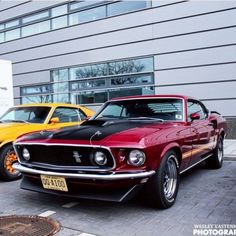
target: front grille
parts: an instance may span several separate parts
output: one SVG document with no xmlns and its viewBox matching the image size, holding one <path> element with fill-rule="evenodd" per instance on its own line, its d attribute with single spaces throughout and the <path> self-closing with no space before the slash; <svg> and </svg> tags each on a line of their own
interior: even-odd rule
<svg viewBox="0 0 236 236">
<path fill-rule="evenodd" d="M 70 167 L 77 167 L 80 169 L 82 167 L 92 168 L 91 167 L 102 169 L 111 169 L 114 165 L 114 161 L 110 153 L 107 149 L 103 148 L 84 147 L 78 146 L 64 146 L 54 145 L 50 146 L 40 145 L 17 145 L 17 152 L 20 159 L 21 163 L 29 163 L 33 165 L 37 165 L 42 164 L 42 166 L 46 164 L 61 167 L 59 166 Z M 100 166 L 96 165 L 93 161 L 93 154 L 95 150 L 104 152 L 108 159 L 108 160 L 105 166 Z M 27 148 L 30 154 L 30 158 L 28 162 L 23 158 L 22 153 L 23 148 Z"/>
</svg>

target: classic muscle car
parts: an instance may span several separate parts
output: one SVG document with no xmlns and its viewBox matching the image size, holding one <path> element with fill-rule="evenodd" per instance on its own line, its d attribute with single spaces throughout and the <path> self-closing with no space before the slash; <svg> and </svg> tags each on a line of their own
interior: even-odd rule
<svg viewBox="0 0 236 236">
<path fill-rule="evenodd" d="M 0 117 L 0 178 L 6 180 L 14 180 L 20 178 L 21 176 L 20 172 L 16 170 L 11 165 L 16 162 L 17 158 L 15 153 L 13 149 L 13 143 L 17 137 L 23 134 L 31 132 L 36 131 L 47 129 L 53 129 L 77 124 L 82 121 L 86 118 L 93 115 L 94 112 L 84 107 L 76 105 L 54 103 L 52 104 L 39 104 L 21 105 L 10 108 L 7 112 Z"/>
<path fill-rule="evenodd" d="M 90 120 L 86 121 L 80 126 L 63 128 L 58 131 L 46 131 L 23 136 L 17 140 L 14 146 L 19 159 L 19 163 L 14 164 L 14 168 L 23 173 L 21 188 L 38 192 L 75 197 L 115 201 L 125 201 L 141 190 L 144 197 L 155 207 L 167 208 L 173 205 L 176 199 L 179 185 L 179 175 L 202 161 L 206 161 L 207 165 L 212 168 L 221 168 L 223 160 L 223 142 L 226 132 L 226 124 L 225 119 L 215 112 L 209 112 L 201 102 L 193 98 L 177 95 L 158 95 L 154 96 L 139 96 L 113 99 L 105 103 L 102 107 Z"/>
</svg>

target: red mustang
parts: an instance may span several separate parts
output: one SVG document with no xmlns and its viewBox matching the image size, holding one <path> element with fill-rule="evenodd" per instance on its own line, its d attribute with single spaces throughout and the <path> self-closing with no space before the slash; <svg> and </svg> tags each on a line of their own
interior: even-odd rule
<svg viewBox="0 0 236 236">
<path fill-rule="evenodd" d="M 157 96 L 142 96 L 114 99 L 105 103 L 95 116 L 81 125 L 52 131 L 43 131 L 26 135 L 18 139 L 15 144 L 15 149 L 18 155 L 19 163 L 14 164 L 14 168 L 22 172 L 24 177 L 21 183 L 21 188 L 34 191 L 74 197 L 116 201 L 121 201 L 129 199 L 142 188 L 143 194 L 154 207 L 167 208 L 173 205 L 176 199 L 179 185 L 179 175 L 192 167 L 205 160 L 208 166 L 212 168 L 221 168 L 223 160 L 223 142 L 226 131 L 226 121 L 216 112 L 209 112 L 201 102 L 190 97 L 175 95 L 159 95 Z"/>
</svg>

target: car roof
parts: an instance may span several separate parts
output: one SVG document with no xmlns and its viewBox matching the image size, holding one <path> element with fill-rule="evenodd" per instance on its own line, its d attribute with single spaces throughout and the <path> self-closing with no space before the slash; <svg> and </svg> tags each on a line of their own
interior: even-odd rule
<svg viewBox="0 0 236 236">
<path fill-rule="evenodd" d="M 34 103 L 30 104 L 24 104 L 13 106 L 16 107 L 67 107 L 78 108 L 82 106 L 73 104 L 62 103 Z"/>
<path fill-rule="evenodd" d="M 160 98 L 177 98 L 186 100 L 189 99 L 196 99 L 188 96 L 176 94 L 159 94 L 157 95 L 146 95 L 134 96 L 120 97 L 111 99 L 110 101 L 128 100 L 137 99 L 143 99 Z"/>
</svg>

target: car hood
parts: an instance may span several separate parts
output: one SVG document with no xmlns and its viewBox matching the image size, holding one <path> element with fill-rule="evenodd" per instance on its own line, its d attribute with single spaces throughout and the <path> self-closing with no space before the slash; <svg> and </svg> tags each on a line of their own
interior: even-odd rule
<svg viewBox="0 0 236 236">
<path fill-rule="evenodd" d="M 169 127 L 173 127 L 173 125 L 152 120 L 144 120 L 140 121 L 134 120 L 92 120 L 85 122 L 80 126 L 76 126 L 63 128 L 58 131 L 48 131 L 37 133 L 30 134 L 26 136 L 24 136 L 18 141 L 23 142 L 21 141 L 49 142 L 53 142 L 83 144 L 87 143 L 89 144 L 110 145 L 114 146 L 114 144 L 118 145 L 120 143 L 125 144 L 136 143 L 140 143 L 144 137 L 152 134 L 152 133 L 160 131 Z"/>
</svg>

